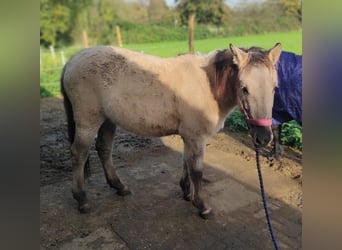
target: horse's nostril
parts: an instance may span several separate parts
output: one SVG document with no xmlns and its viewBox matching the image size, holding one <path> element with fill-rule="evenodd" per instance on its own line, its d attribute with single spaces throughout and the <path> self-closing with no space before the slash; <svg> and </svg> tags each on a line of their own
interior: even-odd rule
<svg viewBox="0 0 342 250">
<path fill-rule="evenodd" d="M 262 138 L 258 136 L 256 136 L 254 142 L 256 146 L 261 147 L 267 145 L 269 143 L 269 139 L 267 138 Z"/>
<path fill-rule="evenodd" d="M 262 127 L 255 127 L 253 132 L 253 141 L 255 146 L 258 147 L 263 147 L 267 145 L 272 139 L 272 130 L 271 132 L 270 128 Z"/>
<path fill-rule="evenodd" d="M 262 145 L 262 143 L 259 138 L 260 137 L 256 137 L 255 143 L 257 146 Z"/>
</svg>

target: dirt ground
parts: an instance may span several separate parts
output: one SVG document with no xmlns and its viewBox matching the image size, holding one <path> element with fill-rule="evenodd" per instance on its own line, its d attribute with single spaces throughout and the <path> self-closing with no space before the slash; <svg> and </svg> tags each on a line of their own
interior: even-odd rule
<svg viewBox="0 0 342 250">
<path fill-rule="evenodd" d="M 71 194 L 71 163 L 65 116 L 61 98 L 43 98 L 40 104 L 40 157 L 41 161 L 40 174 L 40 249 L 273 249 L 265 220 L 255 163 L 255 154 L 252 148 L 250 137 L 246 134 L 223 131 L 214 136 L 208 141 L 204 161 L 205 165 L 202 195 L 214 210 L 214 216 L 208 220 L 201 219 L 192 205 L 181 198 L 182 194 L 178 184 L 181 174 L 182 142 L 179 136 L 171 136 L 160 138 L 146 138 L 135 135 L 118 128 L 114 143 L 113 160 L 119 176 L 131 189 L 132 195 L 124 197 L 118 196 L 106 183 L 100 162 L 93 146 L 90 154 L 91 176 L 86 182 L 86 189 L 92 210 L 89 214 L 79 214 L 76 203 Z M 282 158 L 278 160 L 261 157 L 262 170 L 272 222 L 280 249 L 301 249 L 302 186 L 302 175 L 301 152 L 283 146 L 284 152 Z"/>
</svg>

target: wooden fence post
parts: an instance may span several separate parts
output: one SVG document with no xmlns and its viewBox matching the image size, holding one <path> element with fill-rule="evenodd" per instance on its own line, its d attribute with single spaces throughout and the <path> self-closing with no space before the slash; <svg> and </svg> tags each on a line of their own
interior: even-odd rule
<svg viewBox="0 0 342 250">
<path fill-rule="evenodd" d="M 188 21 L 188 26 L 189 42 L 189 53 L 194 53 L 194 26 L 195 14 L 193 13 L 191 14 L 190 15 Z"/>
<path fill-rule="evenodd" d="M 87 48 L 89 47 L 88 40 L 88 36 L 86 30 L 84 29 L 82 33 L 82 38 L 84 47 Z"/>
<path fill-rule="evenodd" d="M 115 30 L 117 42 L 117 45 L 120 47 L 122 47 L 122 42 L 120 28 L 118 25 L 116 25 Z"/>
<path fill-rule="evenodd" d="M 56 59 L 55 61 L 56 57 L 55 52 L 53 45 L 50 45 L 49 47 L 52 59 L 54 66 L 56 63 Z"/>
<path fill-rule="evenodd" d="M 64 51 L 61 51 L 61 57 L 63 66 L 64 66 L 66 62 L 65 57 Z"/>
</svg>

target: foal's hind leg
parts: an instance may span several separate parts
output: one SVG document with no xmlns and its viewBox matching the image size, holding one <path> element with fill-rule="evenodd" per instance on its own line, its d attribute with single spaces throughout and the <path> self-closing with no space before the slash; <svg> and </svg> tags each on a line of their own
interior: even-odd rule
<svg viewBox="0 0 342 250">
<path fill-rule="evenodd" d="M 112 160 L 112 156 L 113 142 L 116 126 L 107 119 L 101 126 L 99 130 L 97 139 L 96 143 L 96 147 L 98 154 L 103 166 L 107 182 L 113 188 L 117 189 L 117 194 L 122 195 L 127 195 L 131 193 L 128 187 L 121 183 L 121 182 L 115 171 Z"/>
<path fill-rule="evenodd" d="M 184 153 L 183 157 L 184 159 L 184 163 L 188 173 L 188 177 L 190 180 L 190 196 L 192 203 L 199 211 L 200 216 L 204 218 L 208 218 L 211 213 L 212 209 L 209 207 L 207 205 L 200 196 L 201 186 L 202 182 L 203 168 L 204 138 L 200 137 L 198 138 L 183 138 L 184 144 Z M 185 179 L 186 182 L 186 176 Z"/>
<path fill-rule="evenodd" d="M 76 129 L 75 138 L 71 148 L 72 161 L 73 171 L 72 169 L 73 175 L 72 190 L 73 196 L 78 202 L 79 207 L 78 208 L 81 213 L 88 212 L 90 207 L 84 189 L 84 166 L 88 156 L 90 146 L 93 142 L 95 135 L 96 135 L 97 127 L 91 128 L 87 128 L 83 126 L 77 126 Z"/>
</svg>

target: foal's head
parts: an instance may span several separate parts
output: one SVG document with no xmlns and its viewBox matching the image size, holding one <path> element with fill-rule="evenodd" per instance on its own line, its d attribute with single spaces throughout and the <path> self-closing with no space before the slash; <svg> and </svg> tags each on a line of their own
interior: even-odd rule
<svg viewBox="0 0 342 250">
<path fill-rule="evenodd" d="M 249 49 L 240 49 L 231 44 L 230 45 L 230 49 L 233 55 L 233 62 L 238 66 L 238 82 L 237 93 L 239 106 L 244 114 L 249 125 L 254 144 L 257 147 L 262 147 L 267 145 L 271 141 L 273 136 L 271 131 L 272 115 L 272 111 L 274 96 L 274 92 L 277 85 L 277 74 L 275 66 L 281 52 L 281 46 L 278 42 L 273 48 L 267 51 L 264 51 L 259 48 L 253 47 Z"/>
</svg>

